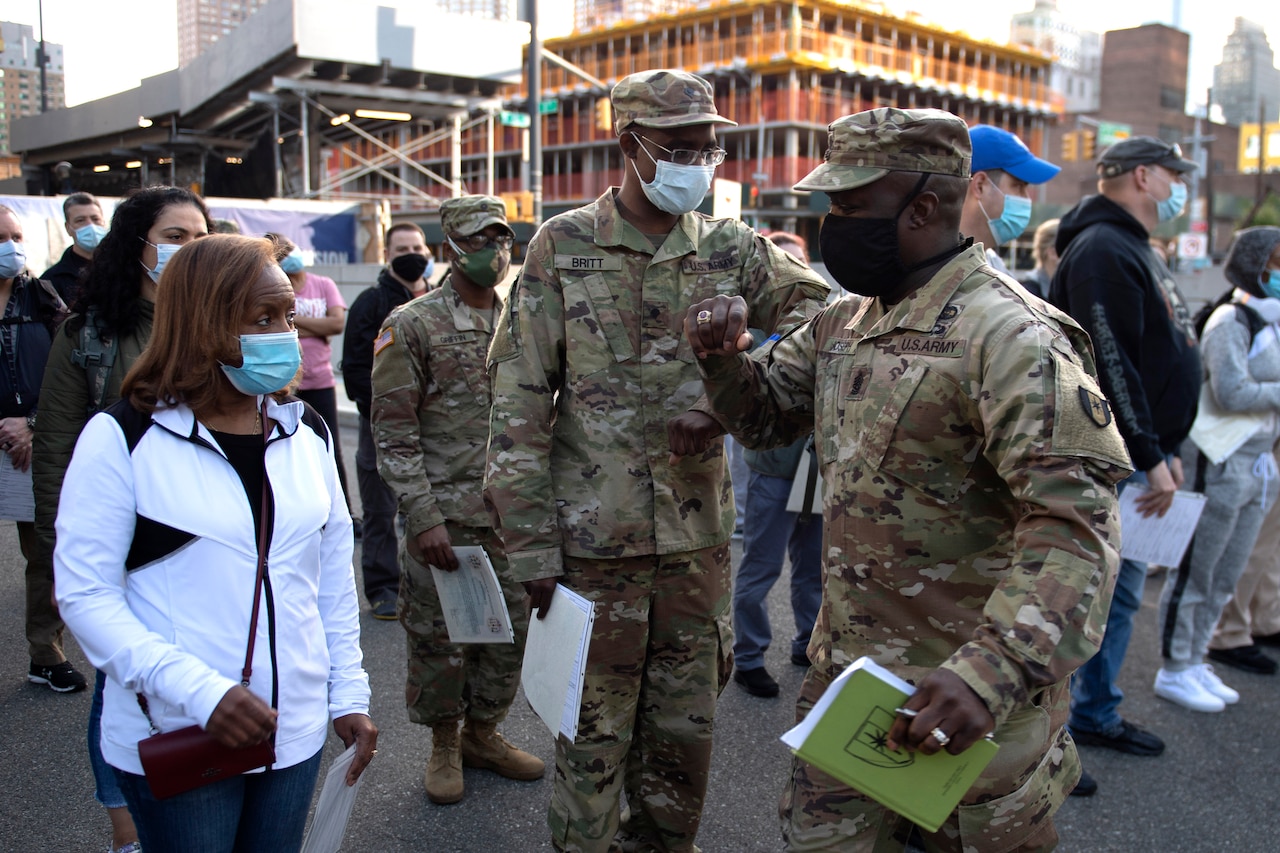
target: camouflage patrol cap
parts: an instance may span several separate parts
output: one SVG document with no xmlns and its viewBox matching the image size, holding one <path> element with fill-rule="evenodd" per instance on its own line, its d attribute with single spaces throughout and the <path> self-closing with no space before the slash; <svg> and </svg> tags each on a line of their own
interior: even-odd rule
<svg viewBox="0 0 1280 853">
<path fill-rule="evenodd" d="M 895 108 L 878 108 L 840 118 L 829 126 L 829 147 L 824 157 L 825 162 L 794 186 L 795 190 L 833 192 L 852 189 L 873 183 L 892 171 L 930 173 L 965 178 L 970 177 L 971 145 L 968 129 L 964 121 L 949 112 L 933 109 L 903 110 Z"/>
<path fill-rule="evenodd" d="M 737 123 L 719 115 L 714 102 L 714 94 L 711 85 L 701 77 L 679 70 L 652 70 L 631 74 L 619 81 L 611 91 L 615 130 L 619 135 L 631 124 L 655 128 L 672 128 L 711 123 L 735 126 Z"/>
<path fill-rule="evenodd" d="M 511 232 L 506 213 L 506 206 L 502 199 L 494 196 L 478 195 L 466 195 L 461 197 L 446 199 L 440 205 L 441 227 L 445 234 L 460 233 L 466 237 L 480 233 L 491 224 L 499 224 Z"/>
</svg>

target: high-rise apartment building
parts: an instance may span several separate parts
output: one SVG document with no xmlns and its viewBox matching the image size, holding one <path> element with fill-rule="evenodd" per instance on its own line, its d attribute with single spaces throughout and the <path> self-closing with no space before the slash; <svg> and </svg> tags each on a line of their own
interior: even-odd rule
<svg viewBox="0 0 1280 853">
<path fill-rule="evenodd" d="M 1067 19 L 1059 9 L 1056 0 L 1036 0 L 1033 10 L 1014 15 L 1011 19 L 1011 44 L 1036 49 L 1053 57 L 1054 61 L 1050 74 L 1050 88 L 1061 100 L 1066 113 L 1092 112 L 1098 110 L 1101 73 L 1102 37 L 1099 33 L 1081 29 Z"/>
<path fill-rule="evenodd" d="M 32 26 L 11 22 L 0 22 L 0 155 L 8 154 L 9 122 L 14 119 L 41 113 L 41 74 L 37 56 L 40 43 Z M 65 107 L 63 49 L 60 44 L 45 43 L 45 50 L 48 57 L 45 78 L 45 99 L 49 110 Z"/>
<path fill-rule="evenodd" d="M 1262 26 L 1244 18 L 1236 17 L 1234 29 L 1223 48 L 1222 62 L 1214 68 L 1213 102 L 1220 106 L 1224 119 L 1231 124 L 1258 123 L 1260 105 L 1265 105 L 1267 121 L 1273 121 L 1280 113 L 1280 74 L 1274 66 L 1274 54 Z"/>
<path fill-rule="evenodd" d="M 185 66 L 244 21 L 269 0 L 177 0 L 177 19 L 179 54 L 179 66 Z"/>
</svg>

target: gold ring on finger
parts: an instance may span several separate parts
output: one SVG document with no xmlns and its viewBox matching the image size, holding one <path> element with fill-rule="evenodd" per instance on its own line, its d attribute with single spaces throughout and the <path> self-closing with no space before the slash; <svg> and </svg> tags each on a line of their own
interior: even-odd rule
<svg viewBox="0 0 1280 853">
<path fill-rule="evenodd" d="M 700 325 L 710 323 L 713 314 L 708 310 L 700 310 L 696 316 L 696 322 Z"/>
</svg>

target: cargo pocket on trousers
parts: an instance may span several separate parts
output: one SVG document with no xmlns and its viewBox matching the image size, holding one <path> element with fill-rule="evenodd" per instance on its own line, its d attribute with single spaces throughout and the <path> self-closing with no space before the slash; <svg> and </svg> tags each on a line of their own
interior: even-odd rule
<svg viewBox="0 0 1280 853">
<path fill-rule="evenodd" d="M 1066 791 L 1062 778 L 1065 768 L 1063 760 L 1063 737 L 1061 731 L 1035 769 L 1020 787 L 1007 795 L 978 804 L 962 805 L 957 809 L 962 847 L 967 850 L 980 850 L 984 853 L 1006 853 L 1033 842 L 1039 844 L 1057 837 L 1052 825 L 1052 817 L 1065 799 Z"/>
<path fill-rule="evenodd" d="M 717 657 L 717 671 L 718 681 L 717 698 L 731 679 L 734 666 L 734 657 L 733 652 L 734 636 L 730 621 L 730 612 L 727 612 L 716 618 L 716 623 L 719 645 Z"/>
</svg>

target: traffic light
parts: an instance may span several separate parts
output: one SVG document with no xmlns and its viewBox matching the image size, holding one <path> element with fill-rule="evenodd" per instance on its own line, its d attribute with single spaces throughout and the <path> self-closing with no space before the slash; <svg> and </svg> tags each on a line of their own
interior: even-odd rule
<svg viewBox="0 0 1280 853">
<path fill-rule="evenodd" d="M 1096 142 L 1096 131 L 1080 131 L 1080 159 L 1084 161 L 1092 162 L 1095 156 Z"/>
<path fill-rule="evenodd" d="M 1074 162 L 1078 160 L 1079 146 L 1079 140 L 1078 131 L 1070 131 L 1063 134 L 1062 141 L 1062 160 L 1069 162 Z"/>
<path fill-rule="evenodd" d="M 609 98 L 600 98 L 595 102 L 596 122 L 595 120 L 596 128 L 602 131 L 609 132 L 612 130 L 612 125 L 611 104 Z"/>
</svg>

